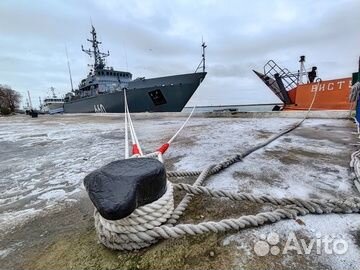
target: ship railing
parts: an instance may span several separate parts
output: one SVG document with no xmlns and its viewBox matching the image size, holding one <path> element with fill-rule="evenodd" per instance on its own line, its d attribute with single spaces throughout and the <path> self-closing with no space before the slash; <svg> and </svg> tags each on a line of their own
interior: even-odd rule
<svg viewBox="0 0 360 270">
<path fill-rule="evenodd" d="M 269 60 L 264 66 L 264 75 L 274 78 L 276 74 L 280 74 L 279 75 L 283 81 L 285 89 L 288 91 L 294 88 L 298 85 L 298 77 L 297 75 L 292 73 L 286 68 L 281 68 L 275 61 L 271 60 Z"/>
</svg>

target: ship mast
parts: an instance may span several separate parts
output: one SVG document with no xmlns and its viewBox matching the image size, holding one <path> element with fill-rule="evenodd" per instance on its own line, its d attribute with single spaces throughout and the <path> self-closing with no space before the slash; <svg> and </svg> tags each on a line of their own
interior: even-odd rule
<svg viewBox="0 0 360 270">
<path fill-rule="evenodd" d="M 105 58 L 109 56 L 110 55 L 109 52 L 105 53 L 100 52 L 99 47 L 98 45 L 102 43 L 98 41 L 97 40 L 97 35 L 94 27 L 92 24 L 92 31 L 90 32 L 92 35 L 92 39 L 87 39 L 92 45 L 92 50 L 90 49 L 85 50 L 83 47 L 83 44 L 81 47 L 83 52 L 84 52 L 90 56 L 90 57 L 94 57 L 94 66 L 93 64 L 94 70 L 103 69 L 105 66 Z"/>
<path fill-rule="evenodd" d="M 58 97 L 56 96 L 55 92 L 55 88 L 54 87 L 50 87 L 50 91 L 51 91 L 53 96 L 52 96 L 54 99 Z"/>
<path fill-rule="evenodd" d="M 201 44 L 202 50 L 202 59 L 195 71 L 195 73 L 201 68 L 202 68 L 202 72 L 205 72 L 206 67 L 205 62 L 205 49 L 207 46 L 203 40 L 202 41 L 202 46 Z"/>
<path fill-rule="evenodd" d="M 306 74 L 305 64 L 304 66 L 305 60 L 305 56 L 300 56 L 300 61 L 299 59 L 300 67 L 298 74 L 298 84 L 303 84 L 303 76 L 306 76 L 307 72 Z"/>
<path fill-rule="evenodd" d="M 202 63 L 203 61 L 202 69 L 204 73 L 205 71 L 205 66 L 206 68 L 205 63 L 205 49 L 207 46 L 203 40 L 202 42 Z"/>
</svg>

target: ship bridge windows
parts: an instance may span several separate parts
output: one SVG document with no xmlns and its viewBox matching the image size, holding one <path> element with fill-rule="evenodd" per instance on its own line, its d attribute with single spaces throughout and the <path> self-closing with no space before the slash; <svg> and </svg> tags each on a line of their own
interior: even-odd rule
<svg viewBox="0 0 360 270">
<path fill-rule="evenodd" d="M 125 72 L 111 71 L 101 70 L 96 72 L 96 75 L 105 76 L 118 77 L 127 78 L 131 78 L 131 74 Z"/>
<path fill-rule="evenodd" d="M 130 77 L 129 76 L 129 74 L 121 72 L 117 74 L 119 75 L 118 76 L 126 78 Z"/>
</svg>

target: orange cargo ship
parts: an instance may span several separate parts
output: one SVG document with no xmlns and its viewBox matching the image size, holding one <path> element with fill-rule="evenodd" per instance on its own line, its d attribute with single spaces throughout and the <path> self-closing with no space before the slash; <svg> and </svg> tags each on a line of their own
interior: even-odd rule
<svg viewBox="0 0 360 270">
<path fill-rule="evenodd" d="M 352 84 L 352 79 L 351 77 L 322 81 L 316 74 L 317 67 L 312 67 L 311 71 L 306 71 L 304 63 L 306 58 L 302 55 L 300 58 L 300 69 L 295 73 L 291 73 L 288 69 L 279 67 L 275 62 L 271 60 L 266 63 L 264 67 L 264 73 L 261 73 L 254 70 L 255 74 L 265 83 L 284 104 L 282 110 L 307 110 L 311 104 L 316 92 L 316 96 L 311 110 L 349 110 L 353 108 L 353 104 L 349 101 L 349 97 Z"/>
</svg>

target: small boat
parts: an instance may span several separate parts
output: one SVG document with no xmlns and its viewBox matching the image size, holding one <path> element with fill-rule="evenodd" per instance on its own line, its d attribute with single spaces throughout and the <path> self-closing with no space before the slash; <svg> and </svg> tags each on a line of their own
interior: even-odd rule
<svg viewBox="0 0 360 270">
<path fill-rule="evenodd" d="M 308 70 L 305 67 L 305 56 L 301 56 L 299 61 L 300 65 L 300 69 L 296 72 L 291 72 L 286 68 L 282 68 L 272 60 L 268 61 L 264 66 L 263 72 L 253 71 L 283 103 L 283 110 L 308 110 L 310 105 L 312 104 L 312 110 L 349 110 L 353 108 L 353 103 L 349 101 L 349 97 L 352 84 L 352 78 L 348 77 L 328 80 L 322 80 L 317 77 L 317 67 L 315 66 Z M 316 92 L 316 98 L 313 97 Z"/>
<path fill-rule="evenodd" d="M 63 98 L 59 98 L 55 93 L 55 91 L 54 87 L 51 87 L 50 89 L 52 93 L 52 96 L 48 97 L 45 98 L 43 103 L 41 107 L 42 107 L 41 110 L 42 112 L 51 114 L 62 113 L 64 112 L 64 106 L 63 108 L 64 100 Z"/>
</svg>

